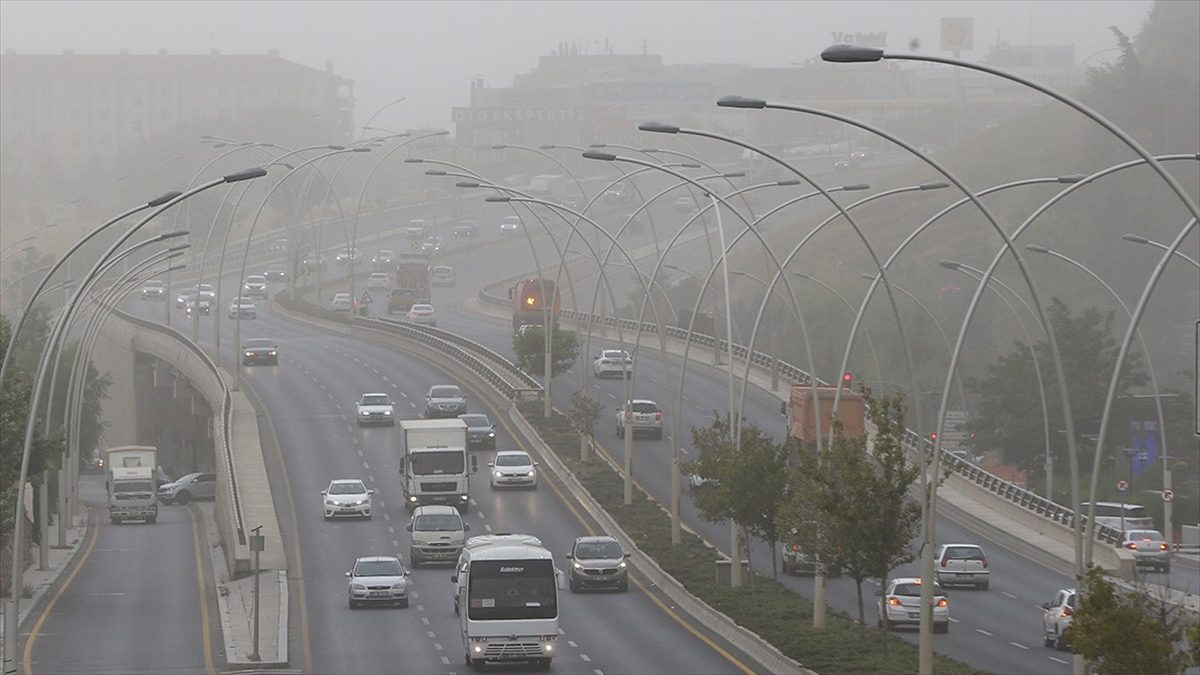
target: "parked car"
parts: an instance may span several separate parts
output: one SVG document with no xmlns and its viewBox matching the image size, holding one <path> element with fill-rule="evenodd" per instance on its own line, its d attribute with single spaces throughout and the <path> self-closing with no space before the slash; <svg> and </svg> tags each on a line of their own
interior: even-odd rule
<svg viewBox="0 0 1200 675">
<path fill-rule="evenodd" d="M 901 626 L 920 626 L 920 608 L 921 580 L 917 578 L 897 578 L 890 581 L 886 590 L 880 594 L 878 605 L 880 626 L 884 625 L 885 617 L 889 628 L 895 628 Z M 942 588 L 934 584 L 933 629 L 935 633 L 947 633 L 950 625 L 950 614 L 948 596 Z"/>
<path fill-rule="evenodd" d="M 262 276 L 269 282 L 285 282 L 288 280 L 288 276 L 285 265 L 276 263 L 277 264 L 272 264 L 264 271 Z"/>
<path fill-rule="evenodd" d="M 1136 566 L 1144 566 L 1151 567 L 1165 573 L 1169 573 L 1171 564 L 1171 549 L 1160 531 L 1149 529 L 1143 530 L 1129 530 L 1124 533 L 1120 546 L 1132 552 Z"/>
<path fill-rule="evenodd" d="M 254 365 L 259 364 L 278 365 L 278 346 L 269 338 L 254 338 L 246 341 L 241 348 L 241 359 L 242 365 Z"/>
<path fill-rule="evenodd" d="M 448 417 L 455 417 L 466 412 L 466 397 L 462 390 L 456 385 L 433 385 L 428 391 L 426 396 L 425 417 L 429 418 Z"/>
<path fill-rule="evenodd" d="M 410 562 L 413 567 L 426 562 L 444 562 L 453 564 L 462 551 L 470 525 L 464 522 L 456 507 L 446 505 L 423 505 L 415 509 L 407 529 L 412 534 L 409 552 Z"/>
<path fill-rule="evenodd" d="M 357 249 L 346 247 L 348 248 L 343 248 L 335 255 L 335 263 L 341 266 L 345 266 L 352 262 L 357 262 L 359 258 L 359 253 Z"/>
<path fill-rule="evenodd" d="M 935 567 L 935 579 L 939 585 L 944 587 L 954 584 L 971 585 L 983 590 L 988 590 L 990 576 L 987 557 L 980 545 L 970 544 L 942 544 L 937 551 Z"/>
<path fill-rule="evenodd" d="M 607 349 L 599 352 L 593 362 L 593 370 L 595 378 L 610 377 L 632 377 L 633 360 L 627 351 Z"/>
<path fill-rule="evenodd" d="M 466 238 L 478 236 L 479 231 L 479 227 L 476 221 L 468 219 L 461 219 L 456 224 L 452 232 L 453 236 Z"/>
<path fill-rule="evenodd" d="M 436 326 L 436 311 L 433 305 L 425 303 L 417 303 L 412 306 L 407 314 L 407 320 L 414 323 L 431 326 Z"/>
<path fill-rule="evenodd" d="M 268 286 L 266 277 L 262 275 L 248 275 L 243 282 L 243 293 L 248 296 L 266 298 L 268 294 Z"/>
<path fill-rule="evenodd" d="M 159 500 L 165 504 L 179 503 L 184 506 L 194 499 L 215 499 L 216 480 L 215 473 L 207 473 L 199 472 L 188 474 L 173 482 L 167 483 L 161 486 L 158 491 Z"/>
<path fill-rule="evenodd" d="M 1053 600 L 1042 605 L 1044 610 L 1043 619 L 1043 630 L 1044 646 L 1053 647 L 1059 650 L 1066 650 L 1067 646 L 1063 638 L 1072 621 L 1077 601 L 1076 589 L 1058 589 Z"/>
<path fill-rule="evenodd" d="M 228 317 L 232 319 L 242 318 L 243 319 L 256 319 L 256 306 L 254 302 L 250 297 L 244 296 L 238 296 L 233 299 L 228 309 Z"/>
<path fill-rule="evenodd" d="M 389 288 L 391 285 L 391 281 L 388 274 L 384 272 L 372 272 L 367 279 L 367 288 Z"/>
<path fill-rule="evenodd" d="M 624 438 L 626 423 L 626 416 L 630 418 L 629 425 L 631 433 L 636 438 L 639 433 L 647 434 L 656 439 L 662 439 L 662 411 L 654 401 L 646 399 L 636 399 L 617 409 L 616 424 L 616 433 L 618 437 Z"/>
<path fill-rule="evenodd" d="M 538 482 L 536 469 L 538 462 L 533 461 L 527 453 L 523 451 L 514 450 L 497 452 L 493 461 L 488 464 L 490 477 L 490 485 L 492 489 L 503 487 L 525 487 L 536 488 Z"/>
<path fill-rule="evenodd" d="M 365 604 L 378 603 L 393 604 L 405 609 L 409 604 L 409 572 L 396 556 L 371 556 L 357 558 L 352 570 L 345 572 L 348 583 L 348 603 L 350 608 L 355 609 Z"/>
<path fill-rule="evenodd" d="M 573 593 L 586 588 L 607 587 L 623 592 L 628 591 L 628 564 L 626 560 L 631 554 L 623 552 L 619 543 L 612 536 L 582 536 L 576 538 L 570 553 L 565 556 L 570 562 L 568 587 Z"/>
<path fill-rule="evenodd" d="M 395 425 L 394 403 L 386 393 L 363 393 L 357 404 L 357 422 L 359 426 L 371 424 L 383 424 L 391 426 Z"/>
<path fill-rule="evenodd" d="M 521 231 L 522 223 L 519 217 L 515 215 L 505 216 L 499 227 L 500 236 L 515 236 Z"/>
<path fill-rule="evenodd" d="M 348 293 L 336 293 L 333 297 L 330 304 L 331 309 L 335 311 L 351 312 L 353 308 L 353 301 L 352 296 Z"/>
<path fill-rule="evenodd" d="M 430 272 L 431 284 L 435 286 L 454 286 L 456 282 L 454 268 L 448 265 L 438 265 L 432 267 Z"/>
<path fill-rule="evenodd" d="M 320 493 L 323 499 L 323 512 L 325 521 L 338 517 L 361 517 L 371 519 L 372 496 L 376 490 L 367 488 L 360 479 L 335 479 Z"/>
<path fill-rule="evenodd" d="M 152 279 L 145 282 L 141 290 L 141 298 L 144 300 L 161 300 L 165 298 L 166 292 L 166 288 L 164 282 L 160 280 Z"/>
<path fill-rule="evenodd" d="M 496 427 L 485 414 L 474 413 L 472 414 L 463 414 L 458 416 L 467 426 L 467 449 L 494 450 L 496 446 Z"/>
</svg>

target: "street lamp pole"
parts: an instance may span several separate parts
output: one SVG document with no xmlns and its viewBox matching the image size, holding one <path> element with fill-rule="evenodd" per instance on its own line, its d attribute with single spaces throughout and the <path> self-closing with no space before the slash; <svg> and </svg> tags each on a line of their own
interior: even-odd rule
<svg viewBox="0 0 1200 675">
<path fill-rule="evenodd" d="M 1169 246 L 1136 234 L 1123 234 L 1122 239 L 1135 243 L 1149 245 L 1162 250 L 1169 250 Z M 1200 270 L 1200 262 L 1188 256 L 1181 251 L 1175 250 L 1173 254 L 1187 261 L 1192 265 Z"/>
<path fill-rule="evenodd" d="M 845 306 L 852 312 L 856 310 L 841 293 L 828 284 L 808 274 L 797 272 L 790 272 L 791 275 L 797 278 L 809 281 L 831 293 Z M 876 379 L 882 383 L 884 380 L 877 352 L 870 334 L 869 331 L 865 333 L 876 372 Z M 873 280 L 875 275 L 870 275 Z M 893 281 L 893 286 L 896 286 Z"/>
</svg>

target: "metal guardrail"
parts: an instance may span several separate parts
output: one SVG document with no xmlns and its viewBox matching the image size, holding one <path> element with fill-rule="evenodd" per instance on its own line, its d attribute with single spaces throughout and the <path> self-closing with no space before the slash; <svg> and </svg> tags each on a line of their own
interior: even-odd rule
<svg viewBox="0 0 1200 675">
<path fill-rule="evenodd" d="M 944 466 L 979 487 L 1054 522 L 1073 529 L 1075 514 L 1072 510 L 961 459 L 943 450 L 941 460 Z M 719 349 L 743 360 L 749 355 L 751 363 L 767 369 L 776 368 L 779 375 L 801 384 L 809 384 L 811 380 L 807 372 L 794 365 L 762 352 L 750 350 L 744 346 L 717 339 L 709 335 L 693 332 L 690 339 L 693 343 Z M 637 320 L 611 316 L 591 315 L 591 323 L 637 331 Z M 932 443 L 910 429 L 905 430 L 904 446 L 914 452 L 931 449 Z M 1099 524 L 1095 528 L 1095 540 L 1117 546 L 1123 534 L 1117 529 Z M 511 303 L 509 298 L 489 294 L 486 288 L 478 293 L 480 303 L 508 307 Z M 589 317 L 587 313 L 561 309 L 562 318 L 586 324 Z M 687 339 L 687 330 L 669 325 L 664 331 L 667 336 L 682 340 Z M 658 334 L 658 324 L 643 322 L 642 333 Z M 829 384 L 818 379 L 816 384 L 823 385 Z"/>
<path fill-rule="evenodd" d="M 542 385 L 528 373 L 522 370 L 506 358 L 488 347 L 451 332 L 431 326 L 416 324 L 396 319 L 377 317 L 374 321 L 380 321 L 385 323 L 404 327 L 423 332 L 440 339 L 457 345 L 469 351 L 486 356 L 491 361 L 516 379 L 527 389 L 542 390 Z"/>
<path fill-rule="evenodd" d="M 232 449 L 230 434 L 232 419 L 232 398 L 228 388 L 217 366 L 207 354 L 197 345 L 177 331 L 161 324 L 145 320 L 117 309 L 113 310 L 127 321 L 144 328 L 162 333 L 179 341 L 197 356 L 220 384 L 223 394 L 221 407 L 222 420 L 221 449 L 230 468 L 229 477 L 230 502 L 233 506 L 235 524 L 239 544 L 245 545 L 247 542 L 239 493 L 237 486 L 237 474 Z"/>
</svg>

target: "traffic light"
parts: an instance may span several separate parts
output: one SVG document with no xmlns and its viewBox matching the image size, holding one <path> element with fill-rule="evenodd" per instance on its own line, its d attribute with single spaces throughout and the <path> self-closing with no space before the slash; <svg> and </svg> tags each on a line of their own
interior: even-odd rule
<svg viewBox="0 0 1200 675">
<path fill-rule="evenodd" d="M 930 435 L 930 441 L 936 443 L 936 442 L 938 435 L 936 432 L 931 432 Z"/>
<path fill-rule="evenodd" d="M 842 376 L 842 383 L 847 386 L 851 385 L 853 381 L 853 375 L 849 372 L 845 372 Z"/>
</svg>

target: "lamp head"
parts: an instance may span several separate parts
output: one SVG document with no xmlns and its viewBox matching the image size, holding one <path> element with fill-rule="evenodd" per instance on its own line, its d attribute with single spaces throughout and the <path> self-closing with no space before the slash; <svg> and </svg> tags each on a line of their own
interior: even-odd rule
<svg viewBox="0 0 1200 675">
<path fill-rule="evenodd" d="M 341 145 L 336 145 L 332 144 L 324 146 L 326 149 L 333 150 L 346 150 L 345 146 Z"/>
<path fill-rule="evenodd" d="M 590 159 L 605 161 L 615 161 L 617 157 L 615 154 L 596 151 L 594 150 L 589 150 L 582 153 L 582 157 Z"/>
<path fill-rule="evenodd" d="M 511 197 L 507 195 L 490 195 L 485 198 L 485 202 L 511 202 Z"/>
<path fill-rule="evenodd" d="M 609 146 L 605 143 L 592 143 L 587 146 L 590 148 L 605 148 Z"/>
<path fill-rule="evenodd" d="M 159 235 L 156 239 L 163 240 L 180 237 L 181 236 L 186 236 L 190 232 L 187 230 L 175 230 L 173 231 L 165 232 Z"/>
<path fill-rule="evenodd" d="M 1144 244 L 1148 244 L 1149 240 L 1142 236 L 1130 233 L 1127 233 L 1122 235 L 1121 239 L 1135 243 Z"/>
<path fill-rule="evenodd" d="M 368 146 L 359 146 L 352 149 L 352 152 L 371 152 L 373 147 Z"/>
<path fill-rule="evenodd" d="M 436 169 L 425 170 L 425 175 L 434 176 L 444 176 L 448 173 L 444 170 Z"/>
<path fill-rule="evenodd" d="M 680 130 L 680 127 L 660 122 L 649 121 L 639 124 L 638 129 L 642 131 L 661 133 L 678 134 Z"/>
<path fill-rule="evenodd" d="M 749 109 L 761 109 L 766 107 L 766 100 L 735 95 L 729 95 L 721 98 L 717 101 L 717 106 L 721 107 L 725 107 Z"/>
<path fill-rule="evenodd" d="M 547 144 L 543 145 L 539 145 L 538 148 L 542 150 L 545 150 L 556 149 L 558 146 L 551 144 Z"/>
<path fill-rule="evenodd" d="M 438 136 L 445 136 L 450 134 L 451 133 L 447 130 L 437 130 L 437 131 L 433 133 L 433 135 Z"/>
<path fill-rule="evenodd" d="M 681 168 L 697 169 L 702 168 L 702 165 L 697 163 L 691 162 L 683 162 L 678 165 Z"/>
<path fill-rule="evenodd" d="M 856 184 L 852 184 L 846 185 L 842 187 L 843 191 L 861 191 L 870 189 L 870 185 L 865 183 L 858 183 Z"/>
<path fill-rule="evenodd" d="M 491 146 L 492 151 L 493 150 L 503 150 L 508 148 L 509 146 L 505 144 L 497 144 Z"/>
<path fill-rule="evenodd" d="M 224 176 L 225 183 L 233 183 L 265 176 L 267 173 L 266 169 L 262 167 L 253 167 Z"/>
<path fill-rule="evenodd" d="M 874 281 L 879 277 L 875 274 L 863 273 L 859 276 L 865 280 Z"/>
<path fill-rule="evenodd" d="M 1025 244 L 1024 248 L 1032 252 L 1039 253 L 1050 253 L 1049 249 L 1045 248 L 1045 247 L 1030 243 L 1031 244 Z"/>
<path fill-rule="evenodd" d="M 455 183 L 455 187 L 464 188 L 479 188 L 483 186 L 477 181 L 459 181 Z"/>
<path fill-rule="evenodd" d="M 791 272 L 792 275 L 799 278 L 811 281 L 812 277 L 804 273 L 800 272 Z"/>
<path fill-rule="evenodd" d="M 179 191 L 169 191 L 155 198 L 151 199 L 147 204 L 151 207 L 156 207 L 173 200 L 180 196 L 183 193 Z"/>
<path fill-rule="evenodd" d="M 722 174 L 722 177 L 727 178 L 738 178 L 745 177 L 746 174 L 743 172 L 737 171 L 735 172 L 727 172 Z"/>
<path fill-rule="evenodd" d="M 959 262 L 950 260 L 941 260 L 937 263 L 942 267 L 948 269 L 955 270 L 959 270 L 961 265 Z"/>
<path fill-rule="evenodd" d="M 921 184 L 918 188 L 923 191 L 944 189 L 950 186 L 947 182 L 939 181 L 937 182 L 933 182 Z"/>
<path fill-rule="evenodd" d="M 1057 177 L 1057 182 L 1063 184 L 1073 184 L 1081 182 L 1087 178 L 1087 176 L 1083 174 L 1071 174 Z"/>
<path fill-rule="evenodd" d="M 783 179 L 785 180 L 776 181 L 775 186 L 797 186 L 801 184 L 801 181 L 798 179 Z"/>
<path fill-rule="evenodd" d="M 168 252 L 175 252 L 182 251 L 191 247 L 190 243 L 181 243 L 183 244 L 178 244 L 168 248 Z"/>
<path fill-rule="evenodd" d="M 844 44 L 838 44 L 829 47 L 822 51 L 821 58 L 825 62 L 846 63 L 877 62 L 883 58 L 883 50 Z"/>
<path fill-rule="evenodd" d="M 423 158 L 410 157 L 403 160 L 404 163 L 421 163 L 426 160 L 421 159 Z"/>
</svg>

